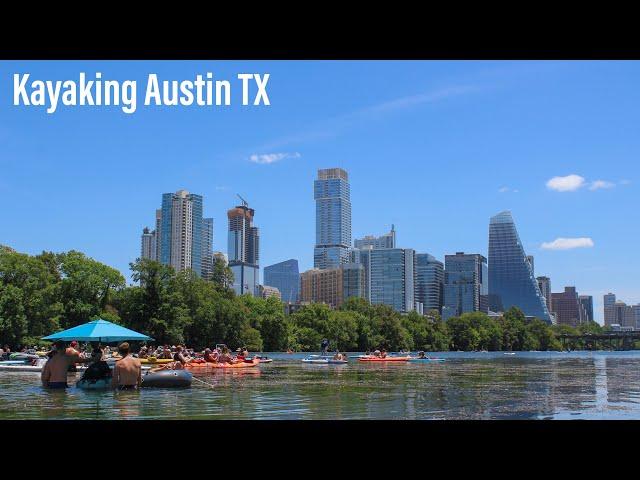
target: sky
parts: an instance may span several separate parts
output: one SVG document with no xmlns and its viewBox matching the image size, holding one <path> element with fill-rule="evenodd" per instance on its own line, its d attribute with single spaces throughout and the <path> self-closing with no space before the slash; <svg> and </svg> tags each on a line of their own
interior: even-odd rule
<svg viewBox="0 0 640 480">
<path fill-rule="evenodd" d="M 291 258 L 299 259 L 301 271 L 312 267 L 315 232 L 313 181 L 319 168 L 341 167 L 348 170 L 351 188 L 353 238 L 386 232 L 395 224 L 398 246 L 439 257 L 459 251 L 487 255 L 489 217 L 503 210 L 511 210 L 526 253 L 535 257 L 535 274 L 549 276 L 554 293 L 575 285 L 579 293 L 594 296 L 596 320 L 603 323 L 602 295 L 611 291 L 628 304 L 640 303 L 640 258 L 638 254 L 640 189 L 640 62 L 602 61 L 180 61 L 0 61 L 0 193 L 4 199 L 0 214 L 0 243 L 29 254 L 75 249 L 120 270 L 130 280 L 129 263 L 139 256 L 142 227 L 152 227 L 162 193 L 185 189 L 204 196 L 204 214 L 214 218 L 214 250 L 227 251 L 227 210 L 240 203 L 235 194 L 241 194 L 255 210 L 255 225 L 260 228 L 260 267 Z M 77 80 L 81 71 L 91 78 L 100 71 L 103 79 L 137 80 L 143 93 L 148 74 L 155 72 L 160 80 L 192 80 L 211 71 L 215 79 L 235 80 L 237 73 L 270 73 L 267 89 L 270 106 L 241 106 L 239 90 L 232 90 L 232 106 L 143 107 L 141 97 L 135 114 L 125 114 L 119 106 L 60 107 L 51 115 L 38 106 L 13 105 L 13 73 L 31 73 L 31 80 Z"/>
</svg>

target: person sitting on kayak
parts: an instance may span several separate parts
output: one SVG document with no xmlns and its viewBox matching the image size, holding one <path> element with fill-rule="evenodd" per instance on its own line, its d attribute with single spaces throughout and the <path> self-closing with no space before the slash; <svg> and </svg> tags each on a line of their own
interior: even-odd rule
<svg viewBox="0 0 640 480">
<path fill-rule="evenodd" d="M 418 358 L 422 359 L 427 358 L 424 351 L 420 351 L 419 353 L 418 351 Z"/>
<path fill-rule="evenodd" d="M 381 352 L 380 353 L 380 358 L 384 358 L 383 359 L 387 357 L 387 354 L 386 349 L 383 348 Z"/>
<path fill-rule="evenodd" d="M 343 358 L 343 354 L 336 350 L 336 352 L 334 356 L 333 355 L 333 360 L 336 360 L 341 361 L 345 358 Z"/>
<path fill-rule="evenodd" d="M 218 358 L 219 363 L 229 363 L 229 364 L 233 363 L 233 360 L 229 350 L 227 347 L 224 347 L 221 353 Z"/>
<path fill-rule="evenodd" d="M 380 350 L 376 349 L 373 353 L 374 356 L 379 358 L 381 355 L 381 354 Z"/>
<path fill-rule="evenodd" d="M 218 353 L 219 352 L 215 351 L 212 352 L 210 348 L 206 348 L 204 352 L 204 358 L 205 362 L 210 363 L 218 363 Z"/>
</svg>

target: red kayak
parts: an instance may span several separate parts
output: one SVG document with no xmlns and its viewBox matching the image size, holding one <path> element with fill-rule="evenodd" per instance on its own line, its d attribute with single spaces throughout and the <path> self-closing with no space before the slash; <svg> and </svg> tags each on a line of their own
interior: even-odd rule
<svg viewBox="0 0 640 480">
<path fill-rule="evenodd" d="M 363 356 L 358 358 L 358 361 L 363 362 L 406 362 L 412 358 L 408 356 L 400 357 L 392 357 L 388 356 L 383 358 L 374 356 Z"/>
</svg>

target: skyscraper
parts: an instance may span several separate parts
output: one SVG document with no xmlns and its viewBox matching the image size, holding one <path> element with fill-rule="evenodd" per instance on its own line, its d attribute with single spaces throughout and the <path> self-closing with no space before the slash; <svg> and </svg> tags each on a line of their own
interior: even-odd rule
<svg viewBox="0 0 640 480">
<path fill-rule="evenodd" d="M 156 243 L 156 231 L 150 231 L 148 227 L 143 228 L 143 233 L 141 237 L 141 258 L 144 259 L 157 260 Z"/>
<path fill-rule="evenodd" d="M 467 254 L 457 251 L 455 255 L 445 255 L 445 274 L 444 295 L 442 313 L 443 320 L 469 312 L 477 311 L 488 312 L 487 287 L 487 261 L 485 257 L 479 254 Z"/>
<path fill-rule="evenodd" d="M 264 284 L 269 286 L 276 287 L 280 292 L 282 301 L 286 303 L 294 303 L 298 302 L 300 278 L 298 263 L 297 259 L 290 259 L 264 268 Z"/>
<path fill-rule="evenodd" d="M 247 294 L 256 295 L 256 287 L 259 281 L 259 235 L 258 228 L 253 226 L 254 209 L 249 208 L 247 203 L 243 201 L 242 205 L 231 209 L 227 212 L 229 224 L 228 241 L 228 250 L 229 264 L 234 276 L 233 288 L 237 295 Z"/>
<path fill-rule="evenodd" d="M 414 249 L 386 248 L 384 249 L 369 249 L 368 254 L 368 286 L 369 300 L 371 304 L 385 304 L 402 313 L 416 310 L 415 288 L 416 278 L 415 253 Z"/>
<path fill-rule="evenodd" d="M 201 195 L 191 194 L 185 190 L 181 190 L 175 193 L 166 193 L 162 195 L 162 207 L 160 216 L 157 220 L 160 224 L 159 244 L 160 248 L 159 261 L 164 264 L 171 265 L 177 271 L 192 269 L 199 277 L 202 272 L 202 232 L 203 220 L 202 216 L 203 200 Z"/>
<path fill-rule="evenodd" d="M 550 278 L 545 276 L 540 276 L 536 278 L 541 295 L 545 298 L 545 302 L 547 306 L 547 308 L 550 313 L 552 312 L 551 305 L 551 291 Z"/>
<path fill-rule="evenodd" d="M 389 233 L 376 237 L 377 236 L 369 235 L 364 237 L 360 239 L 354 239 L 354 247 L 358 249 L 369 248 L 396 248 L 396 233 L 393 224 Z"/>
<path fill-rule="evenodd" d="M 616 323 L 614 316 L 613 306 L 615 305 L 616 301 L 616 295 L 612 293 L 608 293 L 603 296 L 604 316 L 604 321 L 605 325 L 610 325 Z"/>
<path fill-rule="evenodd" d="M 336 268 L 341 264 L 348 262 L 349 252 L 351 241 L 351 213 L 350 190 L 347 172 L 340 168 L 318 169 L 318 179 L 314 181 L 314 196 L 316 203 L 316 244 L 314 250 L 314 267 L 319 269 Z"/>
<path fill-rule="evenodd" d="M 490 221 L 489 234 L 489 297 L 491 302 L 490 309 L 496 311 L 505 311 L 514 306 L 523 311 L 526 316 L 534 316 L 551 324 L 551 319 L 545 300 L 541 293 L 534 275 L 532 262 L 527 258 L 510 212 L 504 211 L 492 217 Z"/>
<path fill-rule="evenodd" d="M 359 263 L 347 263 L 341 265 L 343 286 L 343 301 L 351 297 L 355 297 L 366 298 L 366 284 L 365 269 L 363 265 Z"/>
<path fill-rule="evenodd" d="M 213 247 L 214 231 L 213 218 L 203 218 L 202 239 L 202 277 L 206 279 L 210 279 L 213 273 L 214 258 L 213 255 Z"/>
<path fill-rule="evenodd" d="M 564 288 L 564 292 L 556 293 L 552 293 L 552 310 L 556 315 L 557 323 L 560 325 L 567 325 L 575 327 L 581 323 L 583 318 L 586 316 L 582 311 L 582 306 L 579 301 L 577 292 L 575 287 L 572 286 Z"/>
<path fill-rule="evenodd" d="M 582 319 L 582 322 L 587 322 L 594 321 L 593 304 L 593 297 L 589 295 L 579 295 L 579 301 L 583 308 L 583 313 L 585 314 L 585 318 Z"/>
<path fill-rule="evenodd" d="M 416 301 L 422 303 L 425 311 L 434 310 L 441 312 L 443 299 L 444 273 L 444 264 L 429 254 L 416 254 L 416 268 L 417 272 L 416 279 Z"/>
</svg>

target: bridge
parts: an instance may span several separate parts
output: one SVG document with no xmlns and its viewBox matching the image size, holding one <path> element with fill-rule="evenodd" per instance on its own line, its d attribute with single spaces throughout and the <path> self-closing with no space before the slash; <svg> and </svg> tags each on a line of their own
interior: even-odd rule
<svg viewBox="0 0 640 480">
<path fill-rule="evenodd" d="M 632 350 L 636 341 L 640 341 L 640 331 L 628 331 L 624 332 L 610 332 L 598 334 L 587 333 L 578 335 L 564 334 L 557 335 L 565 349 L 567 344 L 573 341 L 582 341 L 585 345 L 585 349 L 590 350 L 596 350 L 599 344 L 603 349 L 618 350 Z"/>
</svg>

